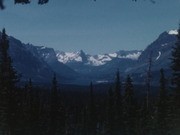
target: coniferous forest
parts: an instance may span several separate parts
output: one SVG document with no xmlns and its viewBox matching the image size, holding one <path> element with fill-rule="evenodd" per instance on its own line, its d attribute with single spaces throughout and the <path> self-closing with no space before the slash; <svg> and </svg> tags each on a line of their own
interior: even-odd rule
<svg viewBox="0 0 180 135">
<path fill-rule="evenodd" d="M 78 93 L 78 90 L 74 91 L 75 92 L 63 90 L 56 78 L 56 74 L 54 74 L 52 78 L 51 87 L 47 88 L 33 85 L 33 81 L 30 77 L 28 82 L 25 86 L 17 85 L 21 78 L 12 65 L 13 61 L 8 53 L 9 43 L 5 29 L 3 29 L 0 41 L 0 135 L 179 135 L 180 133 L 180 27 L 177 37 L 177 41 L 172 51 L 171 63 L 172 73 L 171 84 L 167 85 L 167 80 L 163 69 L 159 69 L 159 73 L 160 77 L 158 90 L 155 95 L 151 96 L 151 59 L 149 59 L 149 65 L 147 73 L 146 84 L 141 91 L 145 91 L 144 95 L 140 97 L 134 92 L 135 87 L 132 78 L 128 74 L 126 80 L 121 80 L 121 76 L 118 70 L 115 74 L 115 80 L 113 84 L 107 84 L 108 90 L 107 90 L 97 94 L 95 85 L 91 81 L 89 87 L 84 87 L 87 89 Z"/>
</svg>

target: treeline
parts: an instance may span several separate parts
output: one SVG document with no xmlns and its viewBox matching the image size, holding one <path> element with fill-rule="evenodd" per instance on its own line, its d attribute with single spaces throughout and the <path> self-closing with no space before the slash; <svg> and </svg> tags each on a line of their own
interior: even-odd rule
<svg viewBox="0 0 180 135">
<path fill-rule="evenodd" d="M 177 42 L 172 52 L 172 63 L 171 67 L 173 72 L 172 77 L 172 83 L 171 87 L 167 86 L 167 80 L 164 74 L 164 70 L 162 68 L 160 72 L 159 89 L 157 98 L 152 98 L 149 95 L 151 89 L 150 80 L 150 63 L 148 72 L 147 73 L 147 84 L 142 91 L 146 91 L 146 96 L 139 101 L 135 95 L 133 81 L 130 75 L 127 76 L 126 80 L 121 80 L 119 72 L 118 70 L 116 74 L 114 85 L 110 86 L 106 96 L 101 98 L 96 96 L 92 81 L 87 92 L 77 96 L 75 96 L 71 99 L 66 99 L 63 93 L 59 87 L 56 78 L 56 74 L 52 79 L 52 84 L 51 89 L 38 87 L 33 86 L 31 79 L 29 81 L 24 87 L 17 87 L 16 85 L 19 80 L 19 77 L 12 65 L 12 60 L 8 54 L 9 42 L 4 28 L 0 40 L 0 135 L 179 135 L 180 133 L 180 28 L 177 38 Z M 73 103 L 69 101 L 73 99 Z"/>
</svg>

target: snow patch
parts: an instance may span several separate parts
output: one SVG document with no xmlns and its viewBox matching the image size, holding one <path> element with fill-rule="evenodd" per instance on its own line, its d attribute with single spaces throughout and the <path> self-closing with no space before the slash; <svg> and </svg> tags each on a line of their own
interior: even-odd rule
<svg viewBox="0 0 180 135">
<path fill-rule="evenodd" d="M 90 56 L 88 60 L 89 60 L 89 63 L 87 64 L 92 64 L 94 66 L 98 66 L 106 64 L 105 63 L 101 61 L 100 62 L 97 58 L 96 60 L 93 56 Z"/>
<path fill-rule="evenodd" d="M 173 35 L 178 35 L 178 31 L 176 30 L 170 30 L 168 33 L 168 34 Z"/>
<path fill-rule="evenodd" d="M 163 47 L 169 45 L 166 43 L 164 44 L 160 45 Z"/>
<path fill-rule="evenodd" d="M 108 83 L 108 81 L 106 80 L 98 80 L 100 81 L 96 81 L 96 83 Z"/>
<path fill-rule="evenodd" d="M 98 56 L 98 60 L 100 60 L 104 62 L 104 61 L 108 61 L 113 60 L 107 55 L 96 55 Z"/>
<path fill-rule="evenodd" d="M 128 54 L 125 56 L 118 56 L 118 58 L 127 58 L 128 59 L 137 60 L 141 54 L 141 52 L 137 52 L 137 53 Z"/>
<path fill-rule="evenodd" d="M 136 53 L 130 54 L 129 54 L 125 57 L 133 60 L 137 60 L 141 54 L 141 52 Z"/>
<path fill-rule="evenodd" d="M 82 62 L 82 58 L 79 56 L 79 52 L 66 52 L 62 54 L 60 54 L 60 53 L 56 55 L 58 59 L 58 61 L 59 61 L 65 64 L 66 63 L 70 61 L 73 61 Z"/>
<path fill-rule="evenodd" d="M 117 57 L 117 53 L 110 53 L 109 56 L 112 57 Z"/>
<path fill-rule="evenodd" d="M 157 60 L 160 58 L 161 54 L 160 50 L 159 53 L 156 59 Z"/>
</svg>

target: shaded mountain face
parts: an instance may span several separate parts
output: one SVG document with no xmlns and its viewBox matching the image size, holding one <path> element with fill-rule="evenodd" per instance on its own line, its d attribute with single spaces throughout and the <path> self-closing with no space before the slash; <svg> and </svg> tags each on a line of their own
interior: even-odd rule
<svg viewBox="0 0 180 135">
<path fill-rule="evenodd" d="M 151 59 L 152 63 L 152 83 L 157 84 L 159 83 L 159 77 L 160 73 L 159 72 L 162 67 L 165 71 L 166 77 L 169 78 L 171 77 L 171 67 L 170 69 L 171 61 L 171 54 L 173 46 L 175 45 L 177 32 L 176 30 L 172 30 L 168 32 L 163 32 L 156 40 L 149 45 L 147 47 L 142 53 L 139 58 L 136 64 L 132 67 L 131 66 L 127 72 L 127 73 L 134 74 L 134 79 L 138 81 L 136 82 L 143 82 L 146 77 L 146 73 L 149 63 L 149 59 Z"/>
<path fill-rule="evenodd" d="M 56 73 L 57 77 L 60 82 L 65 83 L 72 81 L 78 75 L 75 71 L 57 60 L 55 51 L 51 48 L 40 47 L 38 46 L 34 46 L 30 44 L 24 44 L 20 41 L 12 37 L 8 37 L 9 41 L 9 53 L 13 61 L 13 65 L 18 72 L 22 76 L 21 79 L 22 82 L 26 82 L 30 77 L 34 82 L 39 83 L 51 83 L 52 78 L 54 73 Z"/>
<path fill-rule="evenodd" d="M 175 34 L 170 34 L 167 32 L 163 32 L 158 38 L 157 40 L 156 40 L 147 47 L 143 52 L 139 58 L 139 61 L 143 63 L 145 63 L 146 62 L 148 57 L 151 57 L 154 62 L 155 62 L 159 61 L 165 57 L 170 56 L 171 51 L 172 47 L 174 44 L 176 40 L 176 38 Z"/>
<path fill-rule="evenodd" d="M 27 49 L 25 44 L 22 43 L 18 40 L 12 37 L 9 37 L 9 42 L 10 44 L 9 49 L 9 53 L 13 61 L 13 65 L 18 72 L 22 77 L 21 76 L 21 81 L 27 81 L 30 77 L 33 81 L 40 82 L 45 82 L 49 81 L 51 76 L 53 75 L 53 71 L 46 62 L 42 61 L 44 60 L 40 58 L 38 54 L 34 49 L 34 51 L 33 53 Z"/>
</svg>

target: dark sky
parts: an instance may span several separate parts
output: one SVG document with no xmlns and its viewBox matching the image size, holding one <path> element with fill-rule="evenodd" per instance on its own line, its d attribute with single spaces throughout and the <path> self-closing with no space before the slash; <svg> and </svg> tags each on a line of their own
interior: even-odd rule
<svg viewBox="0 0 180 135">
<path fill-rule="evenodd" d="M 180 18 L 180 0 L 157 0 L 156 4 L 152 4 L 147 0 L 139 0 L 139 2 L 133 2 L 130 0 L 98 0 L 95 2 L 92 0 L 51 0 L 48 4 L 41 6 L 36 4 L 37 1 L 35 0 L 30 4 L 26 5 L 14 5 L 12 1 L 6 0 L 6 9 L 0 12 L 0 28 L 5 27 L 8 34 L 13 36 L 25 43 L 31 43 L 35 45 L 42 45 L 64 51 L 77 51 L 81 49 L 90 54 L 113 52 L 119 50 L 145 49 L 146 46 L 157 38 L 159 34 L 166 30 L 177 29 Z"/>
</svg>

